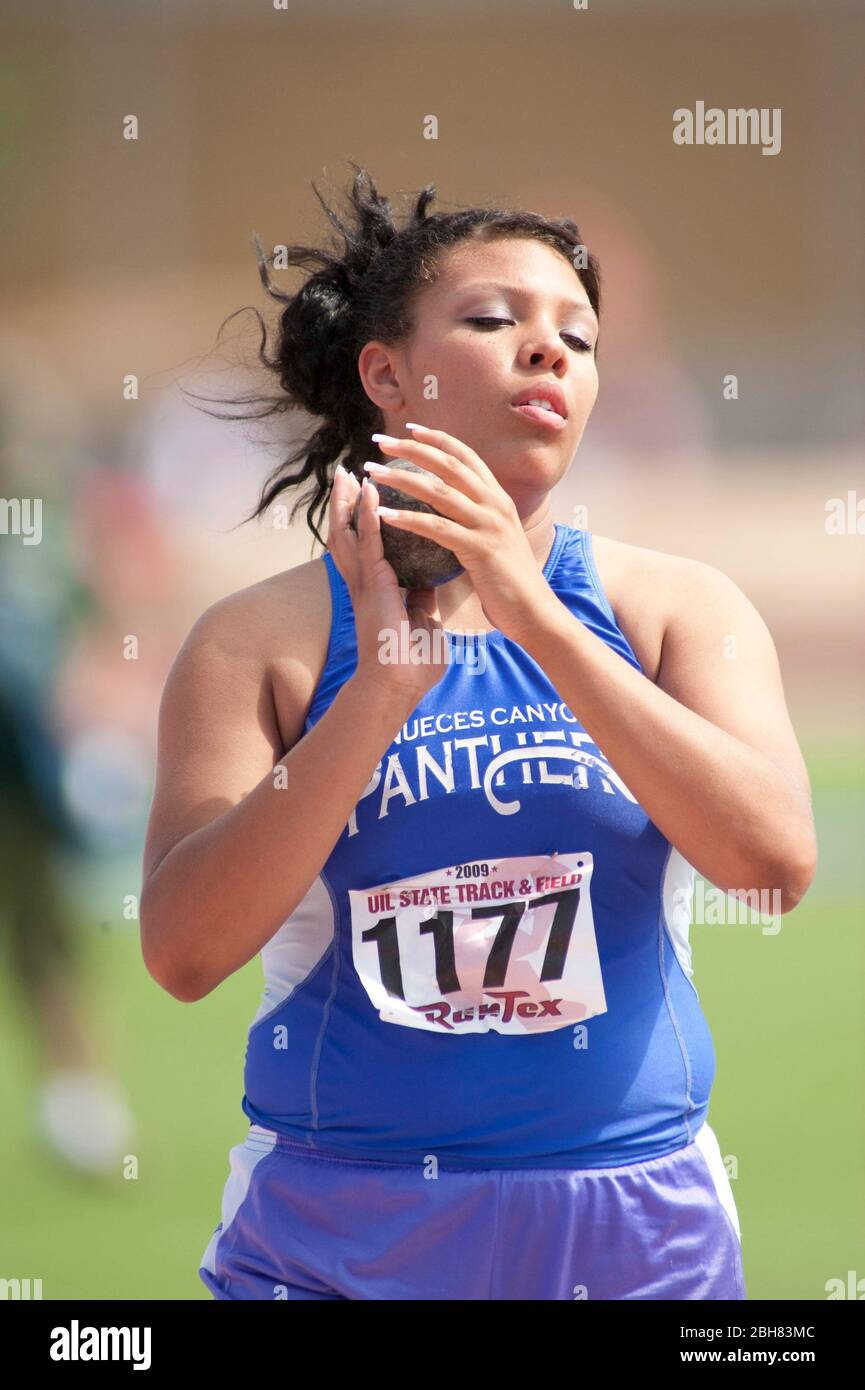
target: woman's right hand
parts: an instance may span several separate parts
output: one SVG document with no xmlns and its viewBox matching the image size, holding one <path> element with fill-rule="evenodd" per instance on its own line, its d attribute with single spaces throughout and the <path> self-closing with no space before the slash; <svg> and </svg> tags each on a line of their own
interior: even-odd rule
<svg viewBox="0 0 865 1390">
<path fill-rule="evenodd" d="M 368 677 L 384 688 L 414 698 L 412 709 L 441 678 L 447 667 L 447 640 L 439 622 L 432 616 L 437 607 L 434 588 L 402 590 L 392 567 L 384 556 L 380 519 L 376 511 L 380 496 L 372 480 L 364 478 L 363 487 L 351 473 L 338 466 L 334 476 L 328 510 L 328 549 L 350 592 L 355 618 L 358 655 L 357 675 Z M 359 496 L 356 532 L 350 523 Z M 425 660 L 410 660 L 419 650 Z M 414 637 L 421 630 L 427 634 L 425 640 Z"/>
</svg>

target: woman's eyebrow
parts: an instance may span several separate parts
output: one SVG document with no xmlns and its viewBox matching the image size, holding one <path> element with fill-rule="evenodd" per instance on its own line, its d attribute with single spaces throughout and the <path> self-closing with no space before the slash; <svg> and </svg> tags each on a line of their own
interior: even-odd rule
<svg viewBox="0 0 865 1390">
<path fill-rule="evenodd" d="M 459 293 L 461 296 L 480 291 L 495 290 L 508 294 L 516 298 L 532 298 L 534 292 L 529 289 L 524 289 L 499 282 L 491 281 L 478 281 L 461 289 Z M 594 311 L 590 303 L 586 300 L 573 300 L 564 298 L 559 301 L 561 306 L 567 309 L 587 310 L 594 315 Z"/>
</svg>

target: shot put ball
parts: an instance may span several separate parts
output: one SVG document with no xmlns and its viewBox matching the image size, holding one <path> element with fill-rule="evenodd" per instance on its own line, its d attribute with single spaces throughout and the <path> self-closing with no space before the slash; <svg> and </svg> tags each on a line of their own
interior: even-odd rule
<svg viewBox="0 0 865 1390">
<path fill-rule="evenodd" d="M 381 518 L 381 533 L 384 555 L 394 570 L 400 586 L 407 589 L 436 587 L 458 576 L 464 570 L 456 555 L 449 549 L 429 539 L 387 524 L 386 519 Z M 427 502 L 398 490 L 375 478 L 374 482 L 382 505 L 402 510 L 440 514 Z M 388 460 L 391 469 L 414 472 L 433 478 L 433 474 L 412 461 L 401 459 Z M 357 530 L 357 515 L 360 502 L 359 497 L 351 519 L 352 528 Z"/>
</svg>

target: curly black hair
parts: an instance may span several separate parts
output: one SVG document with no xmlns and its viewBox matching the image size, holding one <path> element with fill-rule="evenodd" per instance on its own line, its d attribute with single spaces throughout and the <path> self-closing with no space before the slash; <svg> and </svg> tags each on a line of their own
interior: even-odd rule
<svg viewBox="0 0 865 1390">
<path fill-rule="evenodd" d="M 258 234 L 254 234 L 261 280 L 269 296 L 283 304 L 272 357 L 267 354 L 267 328 L 259 311 L 253 307 L 260 327 L 259 361 L 279 379 L 278 395 L 245 395 L 224 404 L 264 406 L 255 415 L 219 415 L 223 419 L 259 419 L 285 411 L 302 410 L 322 422 L 265 480 L 258 503 L 245 520 L 261 516 L 280 494 L 312 479 L 310 487 L 296 499 L 290 519 L 305 501 L 307 525 L 324 547 L 318 524 L 324 517 L 337 461 L 358 477 L 371 448 L 370 433 L 386 428 L 380 409 L 366 395 L 357 366 L 360 349 L 373 338 L 394 346 L 407 340 L 414 329 L 413 308 L 418 291 L 437 280 L 439 252 L 465 239 L 487 242 L 502 237 L 534 237 L 562 254 L 578 275 L 596 314 L 600 318 L 600 265 L 582 241 L 578 227 L 570 218 L 552 220 L 531 212 L 482 207 L 430 214 L 427 210 L 438 194 L 432 184 L 419 191 L 403 227 L 396 226 L 389 200 L 380 194 L 368 172 L 350 160 L 355 172 L 349 196 L 353 216 L 345 223 L 323 200 L 314 182 L 311 187 L 343 243 L 324 250 L 299 244 L 278 248 L 280 266 L 297 266 L 311 272 L 297 293 L 290 294 L 273 285 L 267 269 L 277 256 L 266 256 Z"/>
</svg>

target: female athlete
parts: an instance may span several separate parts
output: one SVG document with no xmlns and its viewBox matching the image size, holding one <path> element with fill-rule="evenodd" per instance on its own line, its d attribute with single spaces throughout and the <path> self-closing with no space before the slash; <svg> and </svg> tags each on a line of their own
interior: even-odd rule
<svg viewBox="0 0 865 1390">
<path fill-rule="evenodd" d="M 198 1001 L 260 951 L 267 985 L 248 1037 L 242 1107 L 250 1128 L 232 1153 L 220 1220 L 201 1258 L 199 1275 L 216 1299 L 745 1299 L 738 1216 L 716 1138 L 706 1121 L 716 1058 L 691 973 L 688 931 L 694 870 L 725 890 L 777 889 L 782 912 L 796 906 L 813 876 L 816 852 L 807 773 L 789 720 L 772 639 L 750 601 L 715 568 L 552 522 L 549 496 L 568 471 L 598 392 L 599 270 L 573 222 L 485 208 L 429 214 L 434 188 L 423 189 L 402 228 L 366 173 L 355 166 L 349 220 L 326 211 L 343 239 L 333 253 L 291 246 L 285 263 L 314 267 L 295 296 L 263 283 L 284 304 L 273 368 L 281 386 L 272 409 L 304 408 L 321 424 L 263 489 L 259 513 L 285 490 L 312 478 L 309 528 L 328 511 L 327 553 L 219 601 L 196 622 L 165 684 L 141 908 L 142 950 L 149 973 L 178 1000 Z M 438 587 L 403 591 L 381 545 L 385 525 L 439 542 L 454 552 L 463 571 Z M 376 483 L 398 457 L 428 471 L 398 474 L 399 489 L 436 510 L 379 513 Z"/>
</svg>

